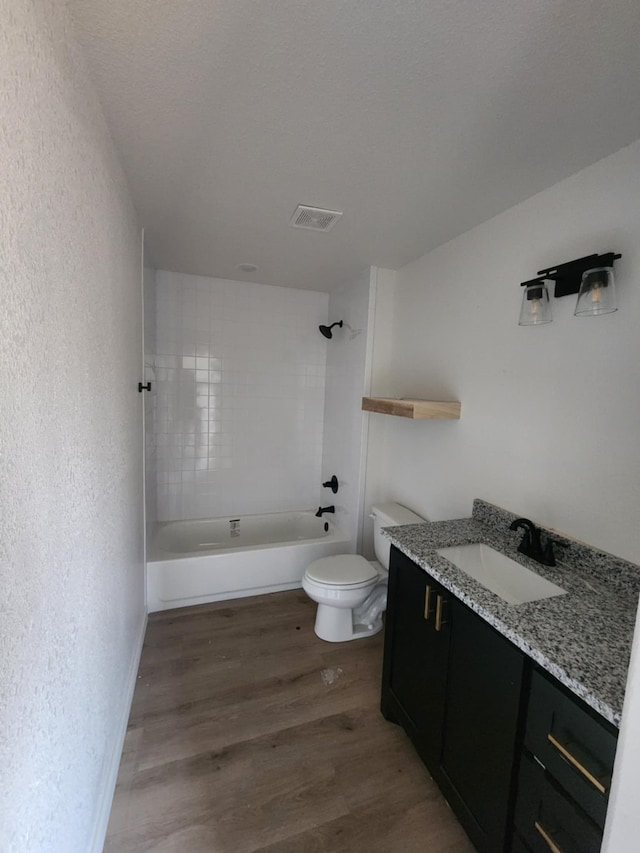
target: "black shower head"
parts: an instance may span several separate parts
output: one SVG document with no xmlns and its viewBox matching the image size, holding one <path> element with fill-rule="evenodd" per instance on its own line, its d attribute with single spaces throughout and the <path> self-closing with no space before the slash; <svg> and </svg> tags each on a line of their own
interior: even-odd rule
<svg viewBox="0 0 640 853">
<path fill-rule="evenodd" d="M 320 325 L 319 327 L 320 333 L 328 339 L 332 339 L 332 328 L 335 326 L 343 327 L 343 321 L 337 321 L 330 325 L 332 326 Z"/>
</svg>

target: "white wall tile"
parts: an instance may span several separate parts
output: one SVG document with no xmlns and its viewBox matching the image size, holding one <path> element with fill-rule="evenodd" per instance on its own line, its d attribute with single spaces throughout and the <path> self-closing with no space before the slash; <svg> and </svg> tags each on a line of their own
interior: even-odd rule
<svg viewBox="0 0 640 853">
<path fill-rule="evenodd" d="M 316 326 L 327 321 L 328 294 L 157 271 L 157 402 L 154 444 L 157 463 L 157 516 L 162 520 L 293 510 L 316 506 L 321 473 L 325 375 L 327 347 Z"/>
</svg>

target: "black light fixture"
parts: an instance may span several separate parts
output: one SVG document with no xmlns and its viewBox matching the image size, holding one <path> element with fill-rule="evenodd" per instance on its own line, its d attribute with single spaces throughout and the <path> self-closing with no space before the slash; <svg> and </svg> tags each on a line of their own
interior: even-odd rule
<svg viewBox="0 0 640 853">
<path fill-rule="evenodd" d="M 617 310 L 613 269 L 613 264 L 622 255 L 610 252 L 600 255 L 594 254 L 538 271 L 536 279 L 521 284 L 525 289 L 519 323 L 521 325 L 533 325 L 551 322 L 551 311 L 546 280 L 554 281 L 554 298 L 578 293 L 578 298 L 574 314 L 578 316 L 598 316 L 602 314 L 611 313 Z"/>
<path fill-rule="evenodd" d="M 330 325 L 331 326 L 321 325 L 319 326 L 319 330 L 322 334 L 322 335 L 328 339 L 332 338 L 332 330 L 334 326 L 343 327 L 343 321 L 337 321 Z"/>
<path fill-rule="evenodd" d="M 575 316 L 598 316 L 602 314 L 612 313 L 617 310 L 613 265 L 589 269 L 583 273 L 576 307 L 574 312 Z"/>
<path fill-rule="evenodd" d="M 548 289 L 544 278 L 540 279 L 536 279 L 521 283 L 525 287 L 522 303 L 519 321 L 519 325 L 536 325 L 548 323 L 552 321 L 551 305 L 550 303 Z"/>
</svg>

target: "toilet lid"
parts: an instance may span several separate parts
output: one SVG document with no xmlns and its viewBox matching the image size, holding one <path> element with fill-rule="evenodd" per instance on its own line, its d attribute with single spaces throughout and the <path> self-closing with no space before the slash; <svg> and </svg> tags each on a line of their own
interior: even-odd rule
<svg viewBox="0 0 640 853">
<path fill-rule="evenodd" d="M 363 557 L 359 555 L 340 555 L 319 559 L 310 564 L 306 571 L 306 575 L 309 579 L 334 585 L 345 585 L 361 583 L 374 579 L 377 575 L 376 569 Z"/>
</svg>

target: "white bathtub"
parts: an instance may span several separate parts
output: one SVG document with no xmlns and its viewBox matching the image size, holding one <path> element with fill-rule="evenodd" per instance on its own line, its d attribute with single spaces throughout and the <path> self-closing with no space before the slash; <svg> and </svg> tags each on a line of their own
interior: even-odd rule
<svg viewBox="0 0 640 853">
<path fill-rule="evenodd" d="M 307 565 L 314 560 L 347 551 L 349 539 L 326 517 L 316 518 L 312 512 L 295 512 L 200 520 L 167 522 L 156 525 L 148 549 L 147 578 L 147 603 L 150 612 L 289 589 L 298 588 Z"/>
</svg>

